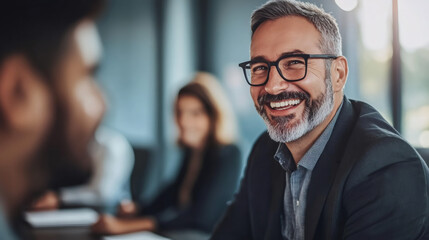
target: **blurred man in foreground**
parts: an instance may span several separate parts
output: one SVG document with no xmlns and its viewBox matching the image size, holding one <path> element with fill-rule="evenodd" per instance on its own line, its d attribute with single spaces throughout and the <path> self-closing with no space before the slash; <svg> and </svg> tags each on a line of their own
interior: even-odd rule
<svg viewBox="0 0 429 240">
<path fill-rule="evenodd" d="M 93 139 L 95 130 L 99 124 L 105 109 L 103 98 L 93 79 L 93 72 L 101 55 L 101 47 L 94 24 L 93 18 L 102 5 L 101 0 L 50 0 L 30 1 L 18 0 L 0 5 L 0 179 L 0 239 L 14 239 L 10 224 L 14 222 L 24 206 L 45 189 L 84 183 L 90 175 L 92 168 L 88 147 Z"/>
</svg>

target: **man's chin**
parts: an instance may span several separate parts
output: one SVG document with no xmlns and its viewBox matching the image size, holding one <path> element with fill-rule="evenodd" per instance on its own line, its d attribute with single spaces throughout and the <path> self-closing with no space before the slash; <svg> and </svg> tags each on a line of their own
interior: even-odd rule
<svg viewBox="0 0 429 240">
<path fill-rule="evenodd" d="M 286 143 L 295 141 L 305 135 L 309 131 L 308 126 L 308 122 L 301 120 L 302 121 L 297 120 L 293 114 L 288 116 L 278 117 L 270 117 L 270 120 L 267 118 L 264 119 L 267 127 L 268 132 L 270 136 L 274 141 L 278 142 L 282 142 Z"/>
<path fill-rule="evenodd" d="M 296 125 L 298 120 L 296 118 L 296 114 L 288 114 L 290 115 L 280 116 L 276 116 L 268 115 L 270 116 L 265 119 L 268 119 L 270 125 L 273 126 L 280 126 L 285 129 L 291 128 L 292 127 Z"/>
</svg>

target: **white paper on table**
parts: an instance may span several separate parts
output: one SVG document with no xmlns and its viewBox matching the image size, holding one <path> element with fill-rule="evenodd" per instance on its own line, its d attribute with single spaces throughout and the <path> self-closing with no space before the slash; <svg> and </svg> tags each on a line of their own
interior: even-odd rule
<svg viewBox="0 0 429 240">
<path fill-rule="evenodd" d="M 103 237 L 103 240 L 169 240 L 168 238 L 162 237 L 151 232 L 145 231 L 141 232 L 119 235 L 111 236 L 107 236 Z"/>
<path fill-rule="evenodd" d="M 71 209 L 51 210 L 47 211 L 27 212 L 25 214 L 25 219 L 31 226 L 36 227 L 58 227 L 85 226 L 89 226 L 95 223 L 98 219 L 98 213 L 92 209 L 86 208 L 80 208 L 78 209 Z"/>
</svg>

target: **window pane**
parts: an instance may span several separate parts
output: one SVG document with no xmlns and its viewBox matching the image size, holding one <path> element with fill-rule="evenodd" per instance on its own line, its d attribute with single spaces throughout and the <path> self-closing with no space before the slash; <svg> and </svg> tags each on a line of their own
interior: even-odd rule
<svg viewBox="0 0 429 240">
<path fill-rule="evenodd" d="M 410 143 L 418 147 L 429 147 L 429 53 L 429 34 L 428 30 L 429 24 L 429 15 L 427 11 L 429 8 L 429 1 L 425 0 L 413 0 L 411 5 L 410 1 L 400 0 L 398 1 L 399 29 L 401 48 L 402 70 L 403 87 L 402 89 L 403 101 L 403 134 Z"/>
<path fill-rule="evenodd" d="M 390 104 L 390 90 L 389 85 L 391 60 L 392 56 L 392 8 L 391 1 L 383 0 L 360 0 L 358 10 L 358 19 L 360 35 L 359 46 L 359 62 L 360 86 L 361 98 L 373 106 L 391 123 L 392 118 Z"/>
</svg>

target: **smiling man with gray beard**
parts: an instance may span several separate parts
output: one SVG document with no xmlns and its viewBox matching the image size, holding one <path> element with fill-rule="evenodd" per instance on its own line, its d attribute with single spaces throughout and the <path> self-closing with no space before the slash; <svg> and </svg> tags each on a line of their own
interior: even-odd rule
<svg viewBox="0 0 429 240">
<path fill-rule="evenodd" d="M 374 108 L 365 103 L 349 99 L 342 93 L 347 80 L 348 66 L 346 58 L 342 55 L 341 36 L 335 19 L 320 8 L 312 4 L 290 0 L 274 0 L 263 5 L 253 13 L 251 22 L 252 36 L 250 50 L 251 60 L 239 64 L 250 87 L 250 92 L 256 108 L 266 123 L 268 131 L 262 134 L 253 146 L 239 190 L 222 220 L 215 229 L 212 240 L 284 239 L 429 239 L 429 174 L 428 167 L 414 149 L 383 118 Z"/>
</svg>

